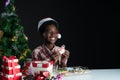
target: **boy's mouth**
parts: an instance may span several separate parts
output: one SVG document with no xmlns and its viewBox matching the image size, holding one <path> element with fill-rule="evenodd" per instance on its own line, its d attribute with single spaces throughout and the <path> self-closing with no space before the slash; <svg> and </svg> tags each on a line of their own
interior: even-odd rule
<svg viewBox="0 0 120 80">
<path fill-rule="evenodd" d="M 55 40 L 55 38 L 50 38 L 51 40 Z"/>
</svg>

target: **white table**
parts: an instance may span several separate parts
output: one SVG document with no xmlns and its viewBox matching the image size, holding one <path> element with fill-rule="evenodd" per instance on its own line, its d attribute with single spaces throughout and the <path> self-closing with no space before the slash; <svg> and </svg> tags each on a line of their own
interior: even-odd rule
<svg viewBox="0 0 120 80">
<path fill-rule="evenodd" d="M 88 70 L 84 73 L 80 75 L 76 75 L 66 76 L 62 77 L 63 79 L 64 80 L 120 80 L 120 69 L 94 69 L 92 70 Z"/>
</svg>

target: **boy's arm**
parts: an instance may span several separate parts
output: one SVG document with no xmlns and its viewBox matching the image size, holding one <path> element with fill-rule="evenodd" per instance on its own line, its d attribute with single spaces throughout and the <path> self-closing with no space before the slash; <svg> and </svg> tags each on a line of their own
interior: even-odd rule
<svg viewBox="0 0 120 80">
<path fill-rule="evenodd" d="M 65 58 L 69 58 L 70 54 L 71 53 L 67 50 L 64 50 L 66 51 L 62 54 Z"/>
<path fill-rule="evenodd" d="M 32 59 L 35 60 L 42 60 L 42 58 L 40 54 L 40 50 L 36 48 L 32 53 Z"/>
<path fill-rule="evenodd" d="M 56 52 L 54 53 L 53 53 L 52 57 L 55 63 L 59 60 L 59 58 L 60 54 Z"/>
</svg>

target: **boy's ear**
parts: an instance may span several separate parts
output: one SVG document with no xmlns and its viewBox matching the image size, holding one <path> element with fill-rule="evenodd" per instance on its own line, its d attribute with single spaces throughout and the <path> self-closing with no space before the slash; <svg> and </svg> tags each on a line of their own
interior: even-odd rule
<svg viewBox="0 0 120 80">
<path fill-rule="evenodd" d="M 43 34 L 43 37 L 45 37 L 46 33 L 45 35 L 45 31 Z"/>
</svg>

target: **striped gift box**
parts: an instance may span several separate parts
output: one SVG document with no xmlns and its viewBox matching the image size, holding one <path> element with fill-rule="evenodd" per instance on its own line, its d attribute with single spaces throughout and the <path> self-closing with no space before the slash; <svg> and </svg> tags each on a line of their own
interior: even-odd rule
<svg viewBox="0 0 120 80">
<path fill-rule="evenodd" d="M 17 73 L 15 78 L 13 74 L 11 75 L 7 74 L 3 75 L 2 73 L 2 80 L 21 80 L 22 74 L 23 73 Z"/>
<path fill-rule="evenodd" d="M 5 72 L 7 74 L 13 74 L 13 67 L 6 67 Z M 15 72 L 18 73 L 20 72 L 20 65 L 16 66 L 15 67 Z"/>
<path fill-rule="evenodd" d="M 6 66 L 11 67 L 12 65 L 12 60 L 5 60 L 3 64 Z M 18 59 L 14 59 L 13 61 L 15 66 L 19 65 L 18 64 Z"/>
<path fill-rule="evenodd" d="M 53 66 L 53 61 L 32 61 L 32 66 L 35 67 L 43 68 L 47 68 L 51 66 L 52 64 Z M 26 62 L 26 66 L 30 66 L 31 61 L 30 63 L 29 61 L 27 64 Z"/>
<path fill-rule="evenodd" d="M 53 67 L 53 61 L 34 61 L 26 63 L 26 67 L 27 65 L 30 69 L 30 65 L 31 63 L 34 71 L 34 73 L 35 73 L 39 74 L 41 70 L 42 71 L 50 71 L 48 72 L 52 73 Z"/>
<path fill-rule="evenodd" d="M 13 67 L 4 67 L 2 64 L 2 68 L 4 72 L 4 73 L 9 74 L 13 74 Z M 20 65 L 16 65 L 18 66 L 15 66 L 15 72 L 18 73 L 20 72 L 20 67 L 21 69 Z"/>
</svg>

